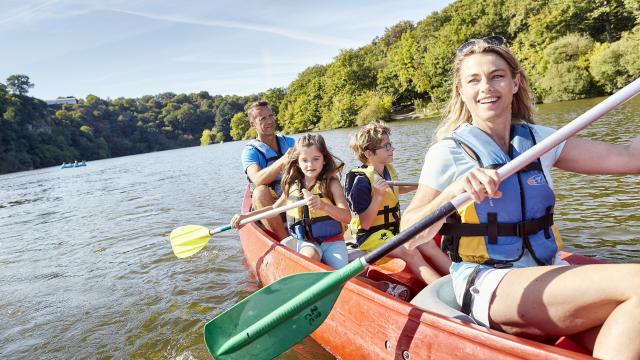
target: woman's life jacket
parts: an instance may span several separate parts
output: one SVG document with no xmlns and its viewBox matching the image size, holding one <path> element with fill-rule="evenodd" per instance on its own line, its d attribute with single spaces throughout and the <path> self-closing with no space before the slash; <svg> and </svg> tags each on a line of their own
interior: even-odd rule
<svg viewBox="0 0 640 360">
<path fill-rule="evenodd" d="M 480 204 L 472 203 L 448 217 L 440 232 L 443 236 L 442 241 L 442 249 L 448 252 L 453 262 L 465 261 L 501 267 L 508 267 L 521 258 L 526 248 L 540 265 L 551 264 L 558 250 L 562 248 L 562 241 L 553 220 L 555 196 L 547 181 L 539 159 L 501 182 L 499 189 L 503 194 L 501 198 L 485 198 Z M 535 145 L 536 141 L 530 126 L 523 123 L 511 126 L 509 153 L 505 153 L 488 134 L 474 126 L 459 127 L 448 139 L 453 141 L 482 168 L 497 169 Z"/>
<path fill-rule="evenodd" d="M 381 206 L 371 226 L 366 230 L 362 228 L 358 217 L 355 217 L 350 224 L 351 228 L 357 229 L 356 238 L 358 245 L 362 245 L 371 235 L 381 230 L 385 230 L 389 231 L 394 235 L 399 233 L 400 221 L 400 215 L 399 192 L 397 187 L 391 187 L 391 191 L 387 191 L 384 196 Z M 351 170 L 346 176 L 345 183 L 345 193 L 349 195 L 357 176 L 364 176 L 368 179 L 371 190 L 371 199 L 373 199 L 375 192 L 373 185 L 375 176 L 378 175 L 373 166 L 362 165 L 362 166 Z M 397 173 L 391 164 L 385 166 L 389 174 L 392 181 L 397 179 Z M 383 242 L 390 239 L 381 239 Z M 386 231 L 381 233 L 388 234 Z"/>
<path fill-rule="evenodd" d="M 276 140 L 279 148 L 275 150 L 266 144 L 256 139 L 250 140 L 245 146 L 251 147 L 255 149 L 265 162 L 267 164 L 262 168 L 266 168 L 282 157 L 285 152 L 294 145 L 289 144 L 284 136 L 276 135 Z M 282 176 L 282 171 L 271 183 L 270 182 L 267 186 L 274 190 L 275 194 L 279 196 L 282 192 L 280 183 Z M 247 175 L 247 178 L 253 189 L 253 184 Z"/>
<path fill-rule="evenodd" d="M 342 240 L 344 228 L 342 223 L 334 219 L 325 212 L 317 210 L 311 210 L 305 205 L 301 207 L 289 210 L 286 213 L 288 230 L 290 234 L 297 239 L 303 241 L 315 242 L 319 244 L 326 241 L 331 241 Z M 287 198 L 287 203 L 294 203 L 304 198 L 301 185 L 299 181 L 290 188 Z M 314 195 L 318 195 L 321 201 L 331 205 L 335 205 L 332 201 L 325 196 L 319 189 L 319 185 L 317 182 L 309 191 Z"/>
</svg>

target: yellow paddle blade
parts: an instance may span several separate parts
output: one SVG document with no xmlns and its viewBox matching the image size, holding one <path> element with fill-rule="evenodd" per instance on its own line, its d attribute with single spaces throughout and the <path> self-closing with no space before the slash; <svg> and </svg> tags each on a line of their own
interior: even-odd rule
<svg viewBox="0 0 640 360">
<path fill-rule="evenodd" d="M 194 225 L 187 225 L 174 229 L 170 234 L 170 241 L 174 254 L 179 258 L 184 258 L 192 255 L 201 250 L 208 242 L 211 236 L 210 235 L 209 229 L 202 226 Z"/>
</svg>

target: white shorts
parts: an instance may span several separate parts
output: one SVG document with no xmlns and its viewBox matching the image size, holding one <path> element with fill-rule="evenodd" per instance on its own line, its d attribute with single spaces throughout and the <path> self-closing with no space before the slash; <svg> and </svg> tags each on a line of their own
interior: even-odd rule
<svg viewBox="0 0 640 360">
<path fill-rule="evenodd" d="M 510 271 L 518 268 L 495 269 L 497 268 L 486 267 L 480 271 L 476 277 L 474 284 L 470 289 L 472 295 L 471 300 L 471 312 L 469 315 L 479 324 L 488 328 L 490 327 L 489 318 L 489 309 L 492 297 L 496 289 L 506 274 Z M 569 263 L 561 259 L 559 254 L 557 254 L 552 265 L 569 265 Z M 526 255 L 530 256 L 527 251 Z"/>
<path fill-rule="evenodd" d="M 475 280 L 474 285 L 469 289 L 472 295 L 471 304 L 471 312 L 469 315 L 479 324 L 486 327 L 490 327 L 489 320 L 489 308 L 492 297 L 497 287 L 503 278 L 513 268 L 501 269 L 490 268 L 479 272 Z"/>
</svg>

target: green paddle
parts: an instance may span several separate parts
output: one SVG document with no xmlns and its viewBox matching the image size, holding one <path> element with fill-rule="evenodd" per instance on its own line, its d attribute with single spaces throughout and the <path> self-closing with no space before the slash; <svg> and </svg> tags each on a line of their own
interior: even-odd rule
<svg viewBox="0 0 640 360">
<path fill-rule="evenodd" d="M 464 192 L 453 199 L 370 253 L 333 272 L 304 273 L 287 276 L 261 289 L 207 323 L 204 328 L 205 343 L 212 356 L 216 359 L 270 359 L 285 351 L 318 328 L 327 317 L 345 283 L 366 269 L 367 265 L 377 261 L 394 249 L 408 241 L 429 227 L 467 204 L 472 199 Z M 640 78 L 633 82 L 540 142 L 498 170 L 498 177 L 502 180 L 522 169 L 528 164 L 590 124 L 600 117 L 640 92 Z"/>
<path fill-rule="evenodd" d="M 231 225 L 229 224 L 210 230 L 205 227 L 196 225 L 187 225 L 174 229 L 170 234 L 170 241 L 174 254 L 179 258 L 183 258 L 191 256 L 201 250 L 208 242 L 212 235 L 232 229 Z M 268 218 L 291 209 L 305 205 L 306 200 L 301 200 L 296 202 L 261 213 L 247 218 L 241 221 L 240 224 L 243 225 L 262 219 Z"/>
</svg>

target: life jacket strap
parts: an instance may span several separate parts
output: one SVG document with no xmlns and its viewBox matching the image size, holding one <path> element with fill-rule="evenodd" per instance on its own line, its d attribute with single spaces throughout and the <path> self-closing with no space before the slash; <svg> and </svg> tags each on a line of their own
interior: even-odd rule
<svg viewBox="0 0 640 360">
<path fill-rule="evenodd" d="M 548 207 L 545 215 L 535 219 L 523 221 L 516 223 L 497 223 L 497 213 L 488 213 L 488 223 L 482 224 L 444 223 L 439 232 L 441 235 L 457 237 L 474 236 L 489 236 L 489 242 L 493 244 L 497 243 L 497 237 L 502 236 L 514 236 L 522 238 L 526 236 L 532 235 L 544 229 L 546 239 L 552 238 L 549 230 L 554 223 L 551 207 Z"/>
<path fill-rule="evenodd" d="M 399 203 L 392 207 L 386 206 L 385 206 L 377 212 L 377 215 L 384 215 L 385 217 L 385 221 L 386 223 L 386 218 L 388 215 L 389 214 L 395 214 L 399 211 Z M 394 218 L 394 220 L 396 215 L 395 215 Z"/>
</svg>

